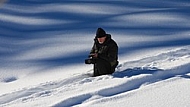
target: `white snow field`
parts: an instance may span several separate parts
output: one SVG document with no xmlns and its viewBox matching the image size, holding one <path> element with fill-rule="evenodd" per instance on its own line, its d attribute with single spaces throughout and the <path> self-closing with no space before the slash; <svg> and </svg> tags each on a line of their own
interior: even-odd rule
<svg viewBox="0 0 190 107">
<path fill-rule="evenodd" d="M 0 3 L 0 107 L 68 107 L 72 106 L 79 107 L 168 107 L 190 107 L 190 90 L 190 23 L 189 16 L 190 2 L 187 0 L 142 0 L 138 1 L 130 0 L 120 0 L 116 1 L 108 0 L 92 0 L 90 1 L 82 0 L 3 0 Z M 93 72 L 93 65 L 85 65 L 84 60 L 88 55 L 93 43 L 94 36 L 98 27 L 102 27 L 107 33 L 111 34 L 113 39 L 118 43 L 119 49 L 119 64 L 115 72 L 111 75 L 104 75 L 97 77 L 90 76 Z"/>
</svg>

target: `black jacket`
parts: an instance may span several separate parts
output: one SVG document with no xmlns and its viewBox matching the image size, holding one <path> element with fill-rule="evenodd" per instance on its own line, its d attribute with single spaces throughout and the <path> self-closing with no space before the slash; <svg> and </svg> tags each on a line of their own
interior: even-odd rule
<svg viewBox="0 0 190 107">
<path fill-rule="evenodd" d="M 118 63 L 118 47 L 115 41 L 112 39 L 110 34 L 106 34 L 106 39 L 104 43 L 102 44 L 99 43 L 96 37 L 94 40 L 94 44 L 90 53 L 93 54 L 91 53 L 96 53 L 98 54 L 98 58 L 108 61 L 111 65 L 112 68 L 113 66 L 116 67 Z"/>
</svg>

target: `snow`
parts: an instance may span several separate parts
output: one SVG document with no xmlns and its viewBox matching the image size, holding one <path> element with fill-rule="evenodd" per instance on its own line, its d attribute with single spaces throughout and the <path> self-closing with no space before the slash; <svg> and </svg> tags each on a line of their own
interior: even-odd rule
<svg viewBox="0 0 190 107">
<path fill-rule="evenodd" d="M 189 87 L 190 79 L 190 32 L 189 9 L 190 3 L 186 0 L 176 1 L 168 0 L 162 1 L 156 0 L 145 0 L 141 1 L 125 0 L 113 1 L 107 0 L 103 1 L 93 0 L 89 1 L 71 0 L 66 1 L 54 0 L 55 1 L 47 0 L 2 0 L 0 3 L 0 92 L 0 107 L 68 107 L 72 106 L 81 107 L 121 107 L 125 106 L 134 107 L 190 107 L 189 101 L 190 97 Z M 119 49 L 119 64 L 114 74 L 110 75 L 105 75 L 97 77 L 91 77 L 93 70 L 91 65 L 85 65 L 83 60 L 87 57 L 92 45 L 97 27 L 103 27 L 107 33 L 111 34 L 113 39 L 118 43 Z"/>
</svg>

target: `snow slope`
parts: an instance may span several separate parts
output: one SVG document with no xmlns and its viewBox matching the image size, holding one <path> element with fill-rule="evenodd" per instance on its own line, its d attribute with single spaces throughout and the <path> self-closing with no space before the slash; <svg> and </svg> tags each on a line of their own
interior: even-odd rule
<svg viewBox="0 0 190 107">
<path fill-rule="evenodd" d="M 158 1 L 152 0 L 134 1 L 130 0 L 122 1 L 101 1 L 95 0 L 89 1 L 71 0 L 67 1 L 55 0 L 10 0 L 1 2 L 0 7 L 0 90 L 0 107 L 45 107 L 49 106 L 58 107 L 67 107 L 72 106 L 87 107 L 91 106 L 100 107 L 118 106 L 141 107 L 188 107 L 190 104 L 188 100 L 190 95 L 189 89 L 190 77 L 190 26 L 189 15 L 190 4 L 188 0 L 173 1 L 171 0 Z M 115 73 L 111 75 L 105 75 L 97 77 L 90 77 L 92 70 L 92 65 L 85 65 L 84 60 L 87 56 L 92 45 L 95 32 L 98 27 L 103 27 L 107 32 L 111 34 L 113 39 L 116 40 L 119 46 L 119 59 L 120 63 Z"/>
</svg>

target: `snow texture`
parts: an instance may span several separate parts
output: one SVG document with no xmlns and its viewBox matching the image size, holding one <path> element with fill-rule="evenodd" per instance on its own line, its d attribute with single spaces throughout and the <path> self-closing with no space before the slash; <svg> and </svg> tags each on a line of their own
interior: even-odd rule
<svg viewBox="0 0 190 107">
<path fill-rule="evenodd" d="M 190 23 L 189 16 L 190 2 L 186 0 L 175 1 L 171 0 L 144 0 L 140 1 L 128 0 L 122 1 L 106 0 L 102 1 L 98 0 L 93 0 L 89 1 L 83 0 L 7 0 L 1 0 L 0 3 L 0 92 L 0 107 L 68 107 L 72 106 L 79 107 L 148 107 L 190 107 L 190 91 L 189 93 L 190 73 Z M 96 77 L 92 77 L 93 69 L 93 65 L 84 65 L 84 59 L 87 57 L 92 45 L 97 27 L 103 27 L 107 33 L 111 34 L 113 39 L 118 43 L 119 49 L 119 64 L 115 72 L 111 75 L 104 75 Z"/>
</svg>

